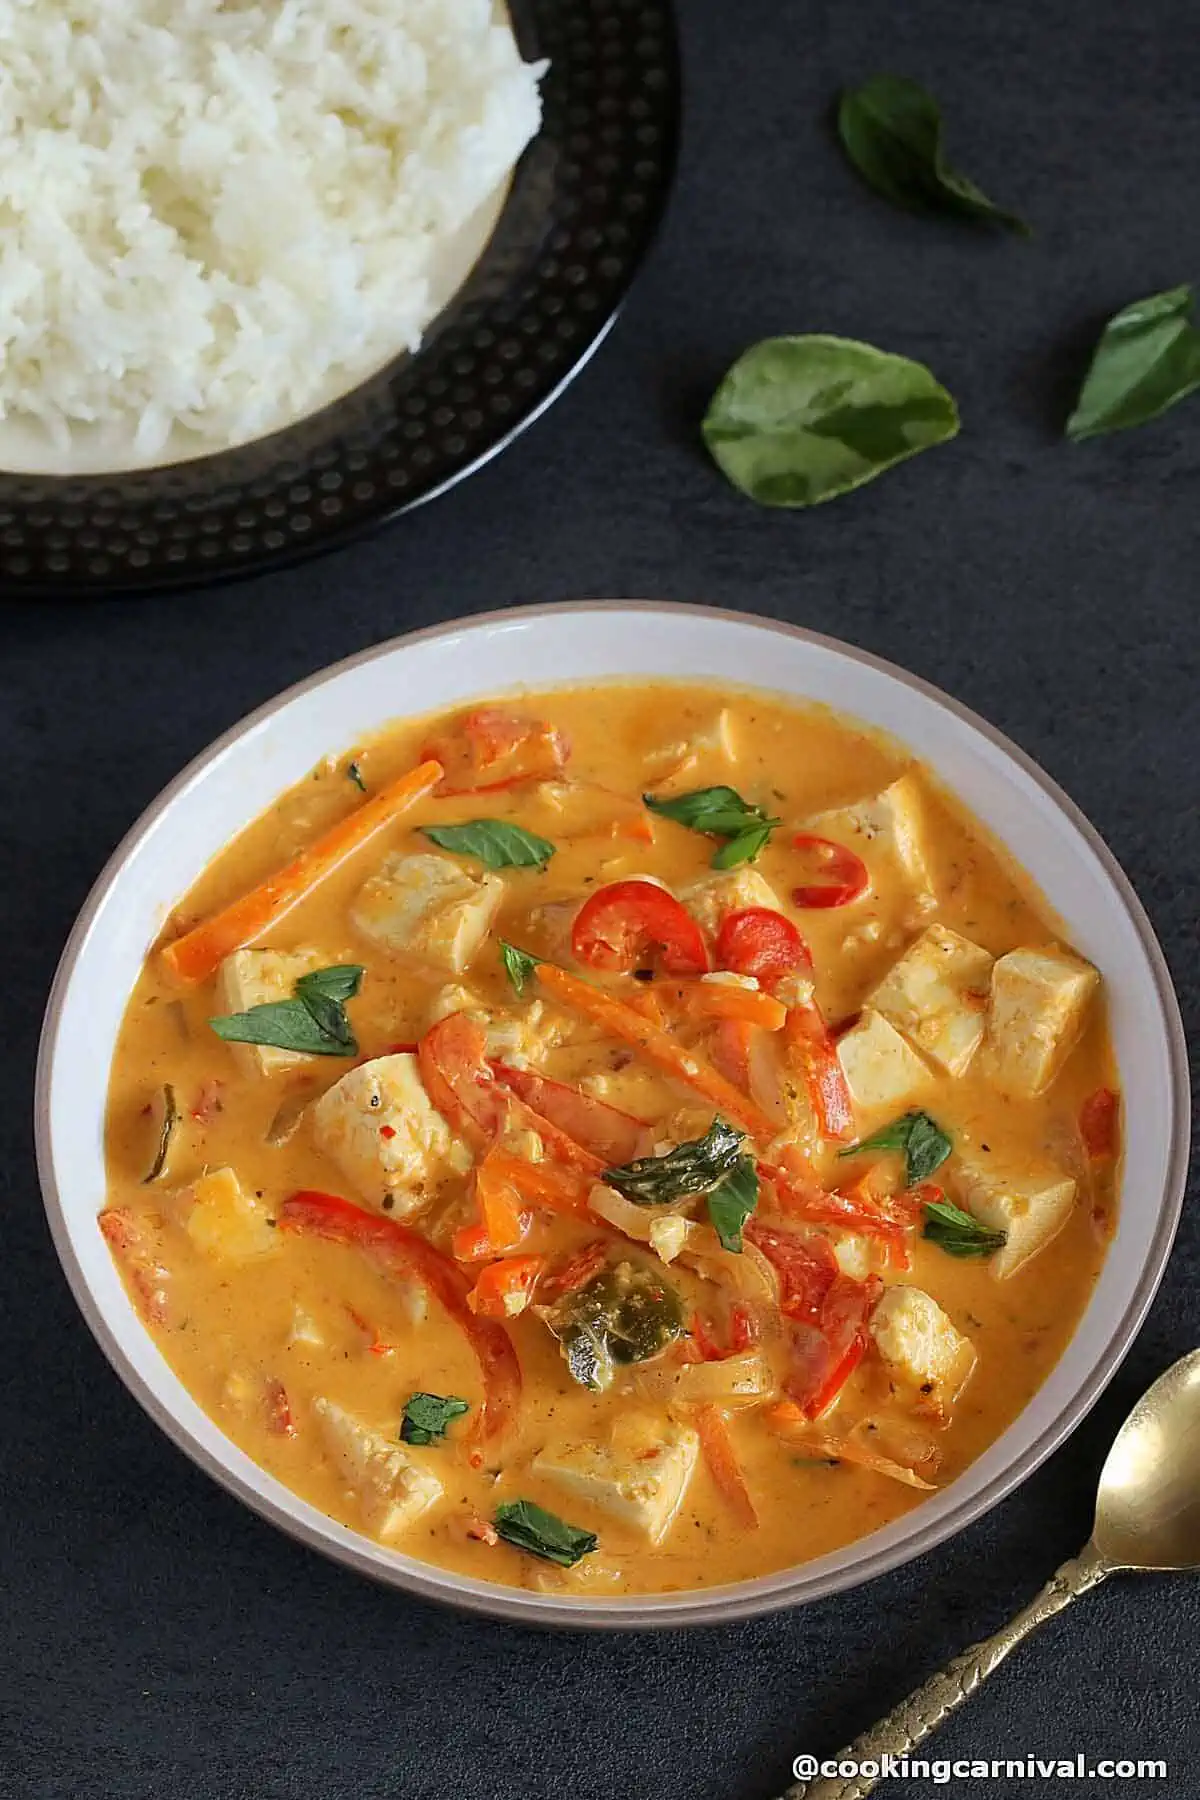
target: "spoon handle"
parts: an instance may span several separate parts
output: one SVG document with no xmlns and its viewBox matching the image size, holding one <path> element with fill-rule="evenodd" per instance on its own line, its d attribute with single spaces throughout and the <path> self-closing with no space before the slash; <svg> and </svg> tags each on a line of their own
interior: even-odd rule
<svg viewBox="0 0 1200 1800">
<path fill-rule="evenodd" d="M 957 1656 L 830 1761 L 877 1765 L 884 1759 L 906 1757 L 960 1705 L 1024 1638 L 1108 1575 L 1111 1570 L 1090 1540 L 1081 1553 L 1063 1564 L 1034 1599 L 996 1633 Z M 862 1800 L 888 1772 L 886 1765 L 870 1774 L 821 1776 L 789 1786 L 782 1800 Z"/>
</svg>

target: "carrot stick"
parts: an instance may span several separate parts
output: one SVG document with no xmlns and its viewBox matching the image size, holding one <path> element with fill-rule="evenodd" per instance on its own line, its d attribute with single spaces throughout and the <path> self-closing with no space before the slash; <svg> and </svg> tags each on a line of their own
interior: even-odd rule
<svg viewBox="0 0 1200 1800">
<path fill-rule="evenodd" d="M 773 1032 L 783 1027 L 788 1012 L 782 1002 L 761 990 L 743 988 L 738 985 L 697 981 L 679 989 L 682 1003 L 704 1017 L 737 1021 Z"/>
<path fill-rule="evenodd" d="M 703 1094 L 723 1113 L 755 1137 L 770 1141 L 776 1130 L 768 1116 L 702 1057 L 677 1043 L 666 1031 L 647 1020 L 628 1005 L 551 963 L 540 963 L 536 971 L 539 982 L 557 999 L 590 1017 L 607 1030 L 636 1047 L 675 1077 Z"/>
<path fill-rule="evenodd" d="M 700 1407 L 695 1415 L 702 1453 L 709 1471 L 743 1529 L 757 1529 L 758 1518 L 730 1437 L 725 1417 L 718 1405 L 710 1403 Z"/>
<path fill-rule="evenodd" d="M 440 764 L 428 760 L 395 780 L 339 822 L 288 864 L 249 892 L 165 947 L 162 956 L 169 970 L 181 980 L 194 984 L 210 977 L 228 955 L 254 941 L 383 826 L 399 817 L 436 785 L 443 772 Z"/>
</svg>

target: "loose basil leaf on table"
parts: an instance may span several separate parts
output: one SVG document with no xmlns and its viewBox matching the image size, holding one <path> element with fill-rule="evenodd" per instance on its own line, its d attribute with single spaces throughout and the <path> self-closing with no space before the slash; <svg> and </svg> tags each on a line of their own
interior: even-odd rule
<svg viewBox="0 0 1200 1800">
<path fill-rule="evenodd" d="M 1065 433 L 1073 442 L 1141 425 L 1159 416 L 1200 388 L 1200 334 L 1192 322 L 1193 290 L 1185 285 L 1130 304 L 1108 322 L 1099 340 L 1075 408 L 1067 422 Z"/>
<path fill-rule="evenodd" d="M 924 1208 L 923 1237 L 936 1244 L 949 1254 L 962 1258 L 991 1255 L 1007 1243 L 1007 1232 L 989 1228 L 953 1203 L 945 1201 L 926 1201 Z"/>
<path fill-rule="evenodd" d="M 529 1500 L 519 1499 L 497 1506 L 493 1524 L 499 1536 L 517 1548 L 563 1567 L 570 1567 L 597 1548 L 598 1540 L 596 1534 L 573 1526 Z"/>
<path fill-rule="evenodd" d="M 555 853 L 555 844 L 514 824 L 496 819 L 480 819 L 457 825 L 422 827 L 423 834 L 439 847 L 456 854 L 474 857 L 492 869 L 510 867 L 544 867 Z"/>
<path fill-rule="evenodd" d="M 706 1202 L 709 1219 L 724 1249 L 733 1253 L 741 1253 L 743 1248 L 742 1231 L 747 1219 L 754 1213 L 758 1201 L 759 1185 L 755 1164 L 749 1156 L 742 1155 L 719 1184 L 708 1193 Z"/>
<path fill-rule="evenodd" d="M 499 949 L 502 962 L 510 984 L 518 997 L 523 997 L 526 984 L 539 963 L 544 960 L 505 940 L 499 940 Z"/>
<path fill-rule="evenodd" d="M 667 798 L 646 794 L 641 797 L 648 809 L 704 835 L 723 837 L 727 840 L 712 856 L 711 867 L 727 869 L 755 859 L 768 842 L 772 831 L 782 821 L 767 815 L 763 808 L 747 801 L 729 786 L 714 786 Z"/>
<path fill-rule="evenodd" d="M 904 210 L 928 214 L 944 214 L 978 222 L 999 224 L 1027 237 L 1030 227 L 1018 215 L 995 204 L 973 182 L 950 167 L 943 152 L 941 111 L 935 99 L 914 80 L 882 73 L 841 95 L 837 118 L 839 138 L 852 165 L 873 190 Z"/>
<path fill-rule="evenodd" d="M 637 1205 L 660 1205 L 710 1190 L 732 1171 L 741 1156 L 743 1135 L 718 1116 L 702 1138 L 685 1142 L 663 1155 L 644 1158 L 604 1170 L 603 1180 Z"/>
<path fill-rule="evenodd" d="M 731 367 L 715 393 L 702 428 L 709 452 L 732 484 L 761 505 L 799 509 L 823 503 L 864 485 L 895 464 L 955 437 L 960 426 L 955 401 L 924 365 L 864 343 L 826 335 L 772 337 L 750 348 Z"/>
<path fill-rule="evenodd" d="M 906 1164 L 905 1177 L 907 1186 L 912 1187 L 928 1179 L 952 1152 L 952 1140 L 926 1112 L 914 1110 L 906 1113 L 866 1139 L 861 1140 L 840 1151 L 838 1156 L 845 1158 L 872 1150 L 904 1152 Z"/>
<path fill-rule="evenodd" d="M 337 965 L 308 974 L 296 981 L 293 999 L 260 1004 L 240 1013 L 209 1018 L 210 1027 L 222 1040 L 260 1045 L 312 1055 L 355 1056 L 359 1047 L 344 1008 L 344 1002 L 358 994 L 364 970 L 362 965 Z"/>
<path fill-rule="evenodd" d="M 452 1420 L 469 1412 L 469 1402 L 455 1396 L 442 1396 L 419 1390 L 411 1396 L 405 1406 L 400 1429 L 401 1441 L 419 1446 L 428 1445 L 443 1439 Z"/>
</svg>

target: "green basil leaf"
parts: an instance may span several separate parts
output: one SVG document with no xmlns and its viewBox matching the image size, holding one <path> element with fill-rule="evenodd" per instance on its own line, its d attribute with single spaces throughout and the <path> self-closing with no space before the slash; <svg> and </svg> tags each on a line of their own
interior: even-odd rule
<svg viewBox="0 0 1200 1800">
<path fill-rule="evenodd" d="M 744 863 L 754 861 L 770 840 L 772 822 L 765 821 L 749 827 L 727 841 L 712 857 L 711 865 L 714 869 L 727 870 Z"/>
<path fill-rule="evenodd" d="M 892 466 L 957 434 L 959 426 L 955 401 L 923 365 L 864 343 L 823 335 L 769 338 L 747 350 L 733 365 L 718 388 L 703 424 L 703 436 L 715 461 L 735 487 L 762 505 L 795 508 L 817 505 L 862 486 Z"/>
<path fill-rule="evenodd" d="M 663 1204 L 694 1194 L 705 1193 L 719 1183 L 732 1169 L 740 1158 L 743 1135 L 718 1116 L 702 1138 L 685 1142 L 661 1156 L 642 1158 L 629 1164 L 605 1169 L 602 1179 L 637 1205 Z"/>
<path fill-rule="evenodd" d="M 495 1529 L 502 1539 L 520 1549 L 563 1567 L 570 1567 L 596 1549 L 598 1541 L 596 1534 L 573 1526 L 531 1501 L 520 1499 L 497 1506 L 494 1516 Z"/>
<path fill-rule="evenodd" d="M 782 821 L 768 816 L 760 806 L 747 802 L 732 787 L 716 786 L 665 799 L 643 794 L 643 802 L 649 809 L 702 834 L 725 837 L 728 841 L 711 858 L 711 867 L 727 869 L 755 858 L 768 843 L 772 830 Z"/>
<path fill-rule="evenodd" d="M 491 819 L 480 819 L 459 825 L 423 827 L 423 834 L 439 847 L 456 854 L 474 857 L 490 868 L 521 867 L 544 867 L 555 853 L 554 844 L 510 822 Z"/>
<path fill-rule="evenodd" d="M 547 1316 L 547 1322 L 558 1339 L 572 1379 L 587 1388 L 600 1392 L 611 1384 L 615 1366 L 641 1362 L 656 1356 L 684 1332 L 684 1314 L 679 1295 L 659 1266 L 623 1262 L 602 1269 L 581 1288 L 563 1296 Z"/>
<path fill-rule="evenodd" d="M 348 765 L 346 771 L 347 776 L 362 793 L 367 793 L 367 788 L 357 761 L 351 761 Z"/>
<path fill-rule="evenodd" d="M 518 997 L 523 997 L 527 982 L 542 959 L 501 938 L 499 945 L 501 959 L 510 984 Z"/>
<path fill-rule="evenodd" d="M 300 978 L 296 984 L 296 995 L 306 1001 L 311 994 L 319 995 L 331 1001 L 340 1003 L 354 997 L 359 993 L 365 969 L 363 965 L 334 965 L 315 971 Z"/>
<path fill-rule="evenodd" d="M 443 1439 L 452 1420 L 469 1412 L 469 1402 L 454 1396 L 443 1396 L 421 1391 L 413 1394 L 406 1403 L 400 1429 L 401 1441 L 415 1445 L 427 1445 Z"/>
<path fill-rule="evenodd" d="M 1135 302 L 1112 317 L 1101 335 L 1075 408 L 1066 424 L 1066 436 L 1075 441 L 1140 425 L 1161 415 L 1200 387 L 1200 334 L 1190 319 L 1194 293 L 1187 285 Z"/>
<path fill-rule="evenodd" d="M 707 1208 L 710 1221 L 725 1250 L 736 1253 L 743 1251 L 742 1228 L 758 1204 L 758 1178 L 754 1161 L 744 1154 L 719 1184 L 707 1195 Z"/>
<path fill-rule="evenodd" d="M 906 1160 L 905 1184 L 910 1188 L 928 1179 L 952 1152 L 952 1140 L 926 1112 L 914 1110 L 903 1115 L 872 1135 L 840 1151 L 839 1156 L 843 1158 L 873 1150 L 903 1152 Z"/>
<path fill-rule="evenodd" d="M 936 1244 L 949 1254 L 962 1258 L 991 1255 L 1005 1245 L 1008 1233 L 987 1227 L 951 1202 L 925 1202 L 923 1237 Z"/>
<path fill-rule="evenodd" d="M 953 170 L 945 160 L 942 144 L 942 119 L 937 102 L 918 84 L 906 78 L 882 74 L 841 95 L 837 121 L 840 140 L 849 159 L 868 185 L 895 205 L 913 212 L 947 214 L 974 221 L 1000 224 L 1025 236 L 1031 235 L 1028 225 L 1017 215 L 998 207 L 972 181 Z"/>
</svg>

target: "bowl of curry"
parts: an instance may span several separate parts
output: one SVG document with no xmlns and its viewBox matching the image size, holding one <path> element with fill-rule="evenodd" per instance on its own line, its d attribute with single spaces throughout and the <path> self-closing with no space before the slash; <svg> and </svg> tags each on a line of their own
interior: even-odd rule
<svg viewBox="0 0 1200 1800">
<path fill-rule="evenodd" d="M 302 683 L 233 730 L 180 776 L 133 829 L 100 878 L 67 946 L 48 1007 L 36 1086 L 39 1166 L 56 1247 L 93 1333 L 136 1398 L 199 1464 L 278 1526 L 360 1570 L 426 1596 L 517 1620 L 639 1626 L 730 1618 L 827 1595 L 933 1546 L 993 1504 L 1060 1442 L 1111 1376 L 1154 1294 L 1178 1219 L 1187 1133 L 1186 1067 L 1178 1011 L 1154 935 L 1120 868 L 1073 806 L 1013 745 L 943 695 L 872 657 L 800 630 L 705 608 L 597 603 L 518 610 L 400 638 Z"/>
</svg>

